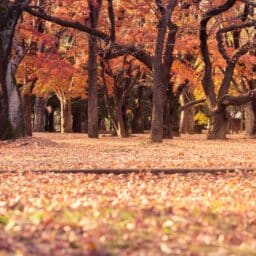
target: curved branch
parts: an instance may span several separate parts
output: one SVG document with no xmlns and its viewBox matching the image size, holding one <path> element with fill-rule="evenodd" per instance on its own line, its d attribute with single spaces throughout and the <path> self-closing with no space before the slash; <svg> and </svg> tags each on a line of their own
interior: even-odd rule
<svg viewBox="0 0 256 256">
<path fill-rule="evenodd" d="M 237 0 L 227 0 L 224 4 L 210 10 L 204 14 L 202 19 L 200 23 L 200 47 L 203 59 L 205 66 L 205 71 L 203 81 L 203 87 L 208 99 L 211 106 L 212 107 L 217 104 L 216 103 L 216 94 L 215 94 L 213 82 L 212 77 L 212 63 L 210 57 L 209 49 L 208 44 L 208 38 L 207 27 L 208 23 L 211 19 L 212 18 L 228 10 L 233 7 L 236 1 Z"/>
<path fill-rule="evenodd" d="M 251 44 L 253 43 L 248 42 L 239 49 L 232 58 L 232 62 L 234 63 L 238 63 L 237 62 L 241 56 L 245 55 L 251 48 L 255 48 L 256 44 Z"/>
<path fill-rule="evenodd" d="M 101 39 L 107 42 L 111 41 L 110 40 L 110 37 L 106 34 L 96 29 L 93 29 L 79 22 L 75 22 L 69 21 L 56 17 L 49 15 L 44 12 L 44 10 L 39 7 L 37 9 L 41 10 L 39 11 L 34 11 L 35 7 L 33 7 L 29 6 L 25 8 L 25 11 L 34 16 L 52 22 L 61 26 L 77 29 L 78 30 L 96 36 Z"/>
<path fill-rule="evenodd" d="M 103 32 L 96 29 L 91 28 L 81 23 L 77 22 L 68 21 L 60 18 L 49 15 L 42 11 L 41 12 L 33 10 L 35 9 L 34 5 L 33 7 L 29 6 L 29 7 L 25 8 L 26 12 L 30 13 L 30 14 L 39 18 L 41 18 L 59 25 L 62 26 L 76 29 L 83 32 L 93 35 L 104 41 L 105 43 L 109 43 L 112 39 L 108 35 Z M 111 45 L 110 49 L 103 55 L 108 59 L 114 58 L 128 54 L 133 56 L 143 63 L 150 69 L 152 69 L 151 58 L 151 56 L 143 50 L 138 47 L 134 45 L 122 45 L 115 42 L 115 43 L 111 44 Z M 41 10 L 40 6 L 37 8 Z"/>
<path fill-rule="evenodd" d="M 148 53 L 142 49 L 133 45 L 120 45 L 116 43 L 112 43 L 108 49 L 107 51 L 106 51 L 101 54 L 104 59 L 111 59 L 119 57 L 126 55 L 130 55 L 134 57 L 140 61 L 144 64 L 150 69 L 152 69 L 152 58 L 149 53 Z"/>
<path fill-rule="evenodd" d="M 181 106 L 180 110 L 183 111 L 190 107 L 198 104 L 203 103 L 207 100 L 205 99 L 200 99 L 198 100 L 194 100 L 187 103 Z"/>
<path fill-rule="evenodd" d="M 245 104 L 251 101 L 256 98 L 256 89 L 252 90 L 249 91 L 249 92 L 237 96 L 225 95 L 219 100 L 215 110 L 214 111 L 215 113 L 219 113 L 225 111 L 226 108 L 231 105 L 234 106 L 240 106 Z"/>
<path fill-rule="evenodd" d="M 228 62 L 230 62 L 237 61 L 241 55 L 239 57 L 239 53 L 235 54 L 235 56 L 231 57 L 228 54 L 223 44 L 223 40 L 222 37 L 224 33 L 226 33 L 234 31 L 241 30 L 241 29 L 251 27 L 256 25 L 256 20 L 254 21 L 253 21 L 238 25 L 234 25 L 220 29 L 217 33 L 216 37 L 218 42 L 218 47 L 221 54 L 228 64 Z M 243 49 L 245 47 L 244 45 Z"/>
</svg>

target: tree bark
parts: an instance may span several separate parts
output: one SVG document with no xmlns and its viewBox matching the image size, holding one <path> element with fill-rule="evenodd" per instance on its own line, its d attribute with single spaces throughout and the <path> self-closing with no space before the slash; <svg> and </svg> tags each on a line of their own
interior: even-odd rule
<svg viewBox="0 0 256 256">
<path fill-rule="evenodd" d="M 238 96 L 234 96 L 226 95 L 219 99 L 216 107 L 212 113 L 212 124 L 208 134 L 208 139 L 226 139 L 226 134 L 228 122 L 228 116 L 227 107 L 231 105 L 235 106 L 239 106 L 250 102 L 256 97 L 256 90 L 252 90 L 247 93 Z"/>
<path fill-rule="evenodd" d="M 97 77 L 97 58 L 98 50 L 97 41 L 97 37 L 93 35 L 89 35 L 89 44 L 88 71 L 88 138 L 98 138 L 99 134 L 98 125 L 98 100 Z M 102 2 L 102 0 L 92 1 L 93 0 L 88 0 L 90 12 L 90 21 L 92 29 L 96 29 L 97 25 Z"/>
<path fill-rule="evenodd" d="M 50 105 L 48 105 L 45 110 L 45 131 L 49 132 L 53 132 L 55 131 L 54 126 L 54 110 L 52 106 Z"/>
<path fill-rule="evenodd" d="M 118 136 L 124 138 L 128 136 L 128 135 L 125 128 L 125 122 L 123 113 L 121 104 L 119 103 L 117 107 L 116 106 L 116 111 L 117 127 L 117 131 L 116 131 Z"/>
<path fill-rule="evenodd" d="M 251 102 L 247 104 L 246 103 L 245 110 L 245 129 L 246 135 L 250 137 L 255 135 L 255 115 L 253 107 Z"/>
<path fill-rule="evenodd" d="M 25 94 L 24 94 L 22 98 L 23 103 L 24 119 L 26 135 L 28 136 L 32 136 L 32 126 L 31 111 L 32 113 L 31 95 Z"/>
<path fill-rule="evenodd" d="M 71 100 L 67 99 L 65 99 L 59 98 L 61 107 L 61 133 L 68 133 L 72 132 L 72 121 L 71 104 Z"/>
<path fill-rule="evenodd" d="M 36 97 L 35 101 L 34 110 L 34 124 L 33 131 L 36 132 L 44 132 L 45 130 L 44 125 L 45 127 L 45 114 L 46 100 L 42 97 Z"/>
<path fill-rule="evenodd" d="M 208 136 L 207 138 L 211 140 L 212 139 L 218 139 L 222 140 L 226 139 L 226 135 L 228 124 L 229 117 L 228 116 L 228 112 L 225 110 L 218 112 L 214 112 L 212 113 L 211 122 L 211 127 L 209 131 Z"/>
<path fill-rule="evenodd" d="M 1 140 L 10 139 L 15 139 L 20 137 L 25 136 L 25 131 L 23 117 L 23 113 L 21 97 L 16 83 L 12 69 L 12 64 L 11 60 L 12 54 L 12 42 L 16 25 L 21 13 L 19 10 L 9 10 L 9 8 L 6 4 L 6 6 L 1 6 L 0 14 L 1 18 L 0 31 L 0 85 L 1 83 L 0 96 L 0 138 Z"/>
<path fill-rule="evenodd" d="M 143 86 L 139 86 L 137 90 L 137 99 L 136 106 L 134 110 L 133 116 L 132 127 L 132 133 L 144 133 L 144 119 L 143 106 L 142 102 L 143 92 Z"/>
<path fill-rule="evenodd" d="M 32 112 L 32 106 L 31 97 L 33 89 L 37 80 L 37 78 L 33 79 L 35 80 L 30 81 L 26 84 L 23 85 L 22 92 L 22 100 L 23 106 L 24 120 L 26 135 L 28 136 L 32 136 L 32 120 L 31 116 Z"/>
<path fill-rule="evenodd" d="M 73 116 L 72 128 L 73 132 L 77 133 L 81 133 L 82 129 L 82 113 L 83 109 L 82 104 L 82 100 L 78 100 L 74 102 L 73 101 L 72 108 L 72 118 Z"/>
<path fill-rule="evenodd" d="M 172 133 L 173 126 L 172 117 L 173 119 L 172 112 L 172 106 L 174 99 L 174 95 L 171 86 L 166 87 L 168 88 L 165 88 L 165 92 L 163 98 L 164 98 L 163 103 L 163 136 L 165 139 L 169 139 L 173 138 L 173 131 Z M 169 85 L 169 83 L 167 84 Z"/>
<path fill-rule="evenodd" d="M 181 112 L 180 125 L 180 133 L 183 134 L 193 134 L 194 130 L 194 117 L 195 113 L 194 106 L 191 107 Z"/>
<path fill-rule="evenodd" d="M 186 108 L 182 111 L 181 110 L 180 123 L 180 133 L 183 134 L 193 134 L 194 128 L 194 120 L 195 110 L 194 105 L 193 105 Z M 190 93 L 188 92 L 190 91 L 185 91 L 181 96 L 181 104 L 184 105 L 188 103 L 190 101 L 194 99 Z"/>
<path fill-rule="evenodd" d="M 172 1 L 170 0 L 165 8 L 159 4 L 159 9 L 162 14 L 162 16 L 159 22 L 158 27 L 157 39 L 156 40 L 155 54 L 153 58 L 153 102 L 152 118 L 151 133 L 151 138 L 152 142 L 162 142 L 163 136 L 163 102 L 165 90 L 168 90 L 169 82 L 167 74 L 171 71 L 166 69 L 169 68 L 172 62 L 172 58 L 167 58 L 166 52 L 168 52 L 172 50 L 173 45 L 170 43 L 173 36 L 173 31 L 169 30 L 167 39 L 167 43 L 165 46 L 165 41 L 167 30 L 172 28 L 170 21 L 173 12 L 176 5 L 176 1 Z M 164 51 L 164 47 L 169 51 Z M 176 34 L 174 33 L 174 39 Z M 172 53 L 171 56 L 167 56 L 172 57 Z"/>
</svg>

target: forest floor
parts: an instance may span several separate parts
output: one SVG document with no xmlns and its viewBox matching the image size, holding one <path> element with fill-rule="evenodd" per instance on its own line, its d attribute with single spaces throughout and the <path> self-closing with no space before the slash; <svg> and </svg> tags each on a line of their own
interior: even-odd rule
<svg viewBox="0 0 256 256">
<path fill-rule="evenodd" d="M 226 141 L 206 141 L 204 135 L 185 136 L 159 144 L 150 144 L 147 134 L 124 139 L 102 137 L 98 140 L 90 140 L 80 134 L 48 134 L 42 133 L 30 138 L 0 143 L 0 171 L 17 170 L 16 173 L 5 172 L 0 174 L 0 256 L 87 256 L 120 255 L 174 255 L 195 256 L 200 255 L 224 256 L 228 255 L 255 256 L 256 246 L 256 171 L 247 172 L 237 171 L 233 173 L 197 173 L 165 175 L 161 173 L 157 175 L 146 172 L 116 175 L 110 174 L 64 174 L 48 173 L 42 174 L 34 171 L 41 170 L 52 170 L 110 168 L 136 168 L 140 169 L 181 167 L 185 168 L 200 167 L 209 168 L 252 167 L 256 166 L 256 140 L 245 139 L 240 135 L 232 136 Z"/>
<path fill-rule="evenodd" d="M 27 138 L 18 140 L 11 142 L 0 142 L 0 171 L 7 170 L 35 171 L 40 170 L 61 170 L 94 169 L 123 169 L 135 168 L 139 169 L 162 168 L 231 168 L 256 167 L 256 139 L 247 139 L 240 135 L 231 135 L 227 141 L 207 141 L 205 135 L 188 135 L 172 140 L 166 140 L 161 144 L 154 144 L 150 143 L 148 134 L 144 135 L 137 135 L 126 139 L 114 138 L 110 136 L 101 136 L 99 140 L 93 139 L 88 139 L 86 135 L 80 134 L 36 133 L 33 138 Z"/>
</svg>

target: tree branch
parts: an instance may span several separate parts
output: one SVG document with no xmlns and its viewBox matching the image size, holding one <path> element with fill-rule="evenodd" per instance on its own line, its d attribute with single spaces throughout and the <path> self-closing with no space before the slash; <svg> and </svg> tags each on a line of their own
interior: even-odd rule
<svg viewBox="0 0 256 256">
<path fill-rule="evenodd" d="M 223 43 L 223 34 L 226 33 L 233 31 L 242 30 L 240 29 L 251 27 L 256 25 L 256 21 L 253 21 L 238 25 L 234 25 L 224 28 L 220 29 L 217 33 L 216 37 L 218 42 L 218 47 L 221 54 L 228 64 L 228 62 L 230 62 L 237 61 L 241 55 L 239 57 L 239 54 L 235 54 L 235 56 L 231 57 L 228 55 Z M 245 48 L 245 47 L 246 46 L 242 47 Z M 243 52 L 244 48 L 242 51 Z"/>
<path fill-rule="evenodd" d="M 248 0 L 240 0 L 243 2 L 253 7 L 256 7 L 256 3 L 254 3 Z"/>
<path fill-rule="evenodd" d="M 34 11 L 35 7 L 33 7 L 29 6 L 25 8 L 25 11 L 34 16 L 52 22 L 61 26 L 72 28 L 76 29 L 83 32 L 96 36 L 106 42 L 108 42 L 110 41 L 110 37 L 106 34 L 96 29 L 93 29 L 79 22 L 75 22 L 69 21 L 56 17 L 46 14 L 42 8 L 40 7 L 36 8 L 40 10 L 41 11 Z"/>
<path fill-rule="evenodd" d="M 198 100 L 194 100 L 187 103 L 181 106 L 180 110 L 183 111 L 190 107 L 198 104 L 203 103 L 207 100 L 205 99 L 200 99 Z"/>
<path fill-rule="evenodd" d="M 214 111 L 216 113 L 225 111 L 226 108 L 231 105 L 234 106 L 240 106 L 245 104 L 256 98 L 256 90 L 250 90 L 248 93 L 242 94 L 238 96 L 225 95 L 219 100 L 217 105 Z"/>
<path fill-rule="evenodd" d="M 25 8 L 26 12 L 30 13 L 32 15 L 46 20 L 52 22 L 61 26 L 77 29 L 78 30 L 95 36 L 102 40 L 107 44 L 111 41 L 111 37 L 110 37 L 106 34 L 96 29 L 91 28 L 81 23 L 77 22 L 68 21 L 63 19 L 46 14 L 40 7 L 38 9 L 42 11 L 34 11 L 34 7 L 29 6 Z M 105 58 L 108 59 L 114 58 L 125 55 L 129 54 L 129 55 L 133 56 L 143 63 L 150 69 L 152 69 L 151 58 L 151 56 L 143 50 L 138 47 L 134 45 L 122 45 L 115 42 L 115 43 L 111 44 L 111 46 L 108 50 L 104 55 Z"/>
<path fill-rule="evenodd" d="M 215 94 L 213 82 L 212 77 L 212 63 L 210 57 L 209 49 L 208 44 L 208 39 L 207 26 L 209 21 L 214 17 L 228 10 L 233 7 L 236 1 L 237 0 L 227 0 L 225 3 L 217 7 L 210 10 L 204 14 L 200 23 L 200 47 L 203 59 L 203 61 L 205 65 L 205 70 L 204 74 L 203 81 L 202 80 L 204 90 L 207 97 L 211 106 L 211 108 L 215 106 L 216 104 L 216 94 Z"/>
<path fill-rule="evenodd" d="M 114 42 L 116 38 L 115 31 L 115 17 L 113 5 L 113 0 L 108 0 L 108 13 L 110 24 L 110 38 L 112 42 Z"/>
<path fill-rule="evenodd" d="M 108 60 L 126 55 L 130 55 L 134 57 L 144 64 L 150 69 L 152 69 L 152 57 L 147 52 L 140 48 L 133 45 L 120 45 L 116 43 L 112 43 L 108 49 L 104 52 L 101 54 L 103 58 Z"/>
</svg>

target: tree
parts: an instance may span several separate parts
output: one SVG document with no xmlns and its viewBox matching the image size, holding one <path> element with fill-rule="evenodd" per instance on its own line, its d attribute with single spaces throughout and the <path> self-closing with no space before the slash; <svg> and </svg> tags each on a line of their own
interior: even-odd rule
<svg viewBox="0 0 256 256">
<path fill-rule="evenodd" d="M 155 54 L 152 56 L 140 47 L 133 45 L 120 44 L 115 41 L 115 17 L 112 5 L 112 0 L 108 1 L 109 5 L 109 17 L 111 26 L 110 29 L 110 36 L 96 29 L 91 28 L 78 22 L 73 22 L 52 16 L 42 12 L 35 11 L 33 7 L 27 7 L 26 11 L 33 15 L 53 22 L 62 26 L 71 27 L 90 34 L 91 35 L 96 36 L 107 43 L 111 42 L 107 52 L 104 53 L 104 57 L 107 59 L 115 58 L 121 56 L 129 54 L 135 57 L 153 71 L 153 78 L 154 82 L 153 89 L 153 102 L 152 125 L 152 142 L 161 142 L 163 138 L 163 97 L 164 91 L 168 87 L 170 74 L 169 73 L 173 58 L 172 59 L 173 50 L 177 28 L 171 21 L 171 17 L 177 2 L 171 0 L 165 5 L 159 0 L 156 1 L 157 8 L 160 16 L 159 17 L 158 31 L 155 43 Z M 165 72 L 161 72 L 163 68 Z"/>
<path fill-rule="evenodd" d="M 16 25 L 28 1 L 20 1 L 10 2 L 6 0 L 2 0 L 0 4 L 0 14 L 1 18 L 0 27 L 0 121 L 0 138 L 1 140 L 17 138 L 25 135 L 21 97 L 16 83 L 13 71 L 12 54 L 12 43 L 15 31 Z"/>
<path fill-rule="evenodd" d="M 254 96 L 253 92 L 245 95 L 241 95 L 241 101 L 238 97 L 233 99 L 233 96 L 227 95 L 233 76 L 236 65 L 240 57 L 247 53 L 251 47 L 255 46 L 252 42 L 248 42 L 241 46 L 231 57 L 228 53 L 223 43 L 223 34 L 255 25 L 255 22 L 250 22 L 242 24 L 229 25 L 229 26 L 219 29 L 216 34 L 216 38 L 218 42 L 218 49 L 226 63 L 224 75 L 218 94 L 216 96 L 213 75 L 213 68 L 208 43 L 208 33 L 207 26 L 211 19 L 231 9 L 235 5 L 236 1 L 234 0 L 228 0 L 223 4 L 208 10 L 202 17 L 200 25 L 200 47 L 205 67 L 202 83 L 203 87 L 212 116 L 212 125 L 209 131 L 208 139 L 225 139 L 226 137 L 227 124 L 228 118 L 227 107 L 230 105 L 241 105 L 252 100 Z"/>
<path fill-rule="evenodd" d="M 97 59 L 98 53 L 97 38 L 95 35 L 89 34 L 88 52 L 89 56 L 88 59 L 88 138 L 98 138 L 98 99 L 97 101 L 98 96 L 97 83 Z M 101 7 L 102 3 L 102 0 L 92 1 L 94 0 L 88 0 L 88 4 L 90 13 L 89 17 L 90 25 L 90 29 L 96 29 L 97 27 Z"/>
<path fill-rule="evenodd" d="M 42 37 L 40 47 L 42 51 L 38 51 L 39 45 L 33 41 L 29 47 L 30 55 L 33 48 L 51 59 L 49 64 L 53 71 L 39 65 L 41 76 L 37 82 L 36 88 L 43 80 L 47 81 L 48 91 L 52 90 L 57 94 L 61 102 L 63 125 L 66 120 L 71 120 L 71 114 L 70 107 L 72 98 L 81 96 L 80 88 L 85 89 L 86 81 L 82 87 L 76 87 L 77 93 L 70 93 L 68 88 L 73 87 L 73 73 L 80 69 L 88 71 L 88 103 L 89 137 L 98 137 L 97 90 L 97 59 L 99 55 L 106 62 L 124 56 L 133 56 L 152 72 L 153 84 L 151 137 L 153 142 L 161 142 L 163 138 L 171 138 L 173 129 L 178 127 L 180 113 L 179 100 L 184 88 L 184 82 L 174 81 L 175 75 L 173 65 L 176 60 L 186 63 L 183 67 L 187 70 L 192 67 L 198 73 L 203 72 L 203 87 L 212 116 L 212 125 L 208 138 L 225 138 L 227 107 L 223 108 L 229 98 L 225 97 L 225 104 L 221 103 L 227 93 L 231 93 L 230 88 L 238 79 L 240 60 L 255 48 L 252 34 L 248 36 L 248 40 L 242 39 L 243 31 L 255 26 L 255 20 L 250 16 L 251 10 L 256 5 L 249 1 L 226 0 L 224 4 L 217 0 L 211 1 L 157 0 L 153 1 L 143 0 L 134 1 L 122 0 L 116 2 L 112 0 L 104 1 L 99 0 L 77 1 L 64 0 L 47 2 L 46 0 L 34 1 L 1 1 L 2 20 L 1 25 L 1 44 L 9 47 L 5 49 L 2 45 L 1 86 L 1 138 L 17 137 L 25 134 L 20 96 L 13 77 L 21 61 L 15 62 L 19 54 L 14 53 L 23 42 L 23 37 L 16 46 L 13 33 L 17 23 L 24 27 L 30 24 L 33 37 Z M 193 76 L 183 70 L 183 75 L 191 82 Z M 62 73 L 60 64 L 69 69 L 66 74 Z M 201 52 L 203 65 L 199 63 L 198 48 Z M 200 9 L 203 13 L 200 24 L 195 21 L 201 14 Z M 56 84 L 58 79 L 65 84 L 63 88 Z M 182 49 L 194 45 L 185 54 Z M 71 125 L 64 126 L 62 130 L 70 130 Z M 41 19 L 49 21 L 46 26 L 42 24 Z M 24 15 L 24 10 L 33 16 L 27 19 L 28 15 Z M 80 51 L 88 47 L 89 55 L 87 59 L 87 51 Z M 66 27 L 61 29 L 52 23 Z M 46 71 L 50 74 L 47 79 Z M 248 101 L 254 97 L 247 97 Z M 231 103 L 238 102 L 232 99 Z M 56 63 L 56 68 L 51 64 Z M 80 76 L 79 81 L 85 76 Z M 23 62 L 28 60 L 24 57 Z M 200 33 L 198 37 L 198 27 Z M 186 43 L 191 39 L 191 43 Z M 222 107 L 218 107 L 219 102 Z"/>
<path fill-rule="evenodd" d="M 141 73 L 140 66 L 132 64 L 134 60 L 129 60 L 126 56 L 122 58 L 123 60 L 118 59 L 110 64 L 110 60 L 106 63 L 108 64 L 102 63 L 102 77 L 105 95 L 105 101 L 108 111 L 113 123 L 116 132 L 119 137 L 128 137 L 129 135 L 126 112 L 127 112 L 128 102 L 128 98 L 130 93 L 133 88 L 139 81 L 141 77 Z M 112 109 L 111 102 L 113 102 L 114 108 L 113 106 L 114 112 Z M 112 68 L 117 67 L 119 68 Z M 109 92 L 112 91 L 112 93 Z"/>
</svg>

